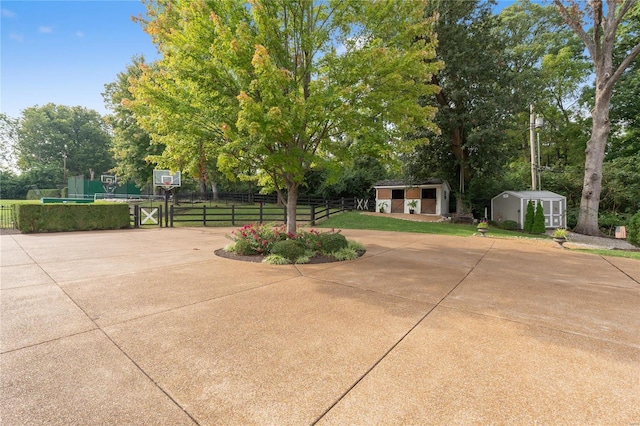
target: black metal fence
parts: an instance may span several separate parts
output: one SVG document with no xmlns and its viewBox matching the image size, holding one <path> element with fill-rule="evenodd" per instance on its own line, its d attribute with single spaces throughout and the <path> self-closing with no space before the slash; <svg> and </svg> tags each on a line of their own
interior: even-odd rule
<svg viewBox="0 0 640 426">
<path fill-rule="evenodd" d="M 131 217 L 134 227 L 148 225 L 164 227 L 173 227 L 182 224 L 197 226 L 235 226 L 250 223 L 287 223 L 286 207 L 268 203 L 272 200 L 269 196 L 257 196 L 256 194 L 251 198 L 246 194 L 238 194 L 237 202 L 229 205 L 219 205 L 195 204 L 195 202 L 190 205 L 169 205 L 163 210 L 162 205 L 155 207 L 132 206 Z M 327 218 L 336 213 L 353 210 L 373 210 L 375 200 L 352 198 L 343 198 L 338 200 L 303 200 L 299 203 L 296 215 L 296 221 L 314 226 L 317 221 Z M 309 204 L 305 204 L 304 201 L 313 201 Z M 181 203 L 185 203 L 184 198 Z"/>
<path fill-rule="evenodd" d="M 14 210 L 13 206 L 9 205 L 0 205 L 0 228 L 5 229 L 15 229 L 15 221 Z"/>
</svg>

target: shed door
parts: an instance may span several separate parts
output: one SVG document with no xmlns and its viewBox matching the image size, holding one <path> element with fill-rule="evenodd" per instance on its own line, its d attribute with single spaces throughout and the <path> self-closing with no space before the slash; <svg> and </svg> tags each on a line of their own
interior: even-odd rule
<svg viewBox="0 0 640 426">
<path fill-rule="evenodd" d="M 421 196 L 421 214 L 435 214 L 437 205 L 437 193 L 436 188 L 423 188 Z"/>
<path fill-rule="evenodd" d="M 404 213 L 404 189 L 393 189 L 392 192 L 391 209 L 391 213 Z"/>
</svg>

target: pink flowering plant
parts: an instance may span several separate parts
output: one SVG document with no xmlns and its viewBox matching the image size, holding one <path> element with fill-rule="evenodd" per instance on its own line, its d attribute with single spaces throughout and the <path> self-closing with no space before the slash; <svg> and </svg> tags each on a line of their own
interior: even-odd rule
<svg viewBox="0 0 640 426">
<path fill-rule="evenodd" d="M 251 223 L 233 231 L 229 237 L 235 242 L 228 250 L 243 255 L 269 255 L 275 243 L 289 239 L 299 241 L 306 250 L 316 251 L 321 248 L 318 238 L 319 232 L 312 229 L 308 231 L 304 230 L 299 230 L 294 234 L 286 233 L 286 226 L 275 226 L 272 224 L 255 224 Z"/>
<path fill-rule="evenodd" d="M 306 263 L 312 257 L 318 254 L 331 256 L 338 260 L 348 260 L 357 258 L 364 252 L 364 248 L 361 244 L 348 240 L 337 231 L 333 230 L 321 233 L 313 229 L 305 230 L 299 228 L 295 234 L 287 233 L 285 226 L 276 226 L 272 224 L 248 224 L 234 231 L 228 236 L 234 242 L 224 249 L 240 255 L 262 255 L 268 263 Z M 289 241 L 294 241 L 298 244 L 292 245 Z M 287 240 L 287 243 L 280 243 Z"/>
</svg>

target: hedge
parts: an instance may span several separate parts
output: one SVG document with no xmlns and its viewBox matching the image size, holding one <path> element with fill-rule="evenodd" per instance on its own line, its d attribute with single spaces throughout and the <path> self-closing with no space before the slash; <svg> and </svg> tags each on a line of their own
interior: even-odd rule
<svg viewBox="0 0 640 426">
<path fill-rule="evenodd" d="M 115 229 L 127 228 L 130 224 L 129 208 L 127 204 L 16 204 L 16 220 L 18 229 L 24 233 L 66 231 Z"/>
</svg>

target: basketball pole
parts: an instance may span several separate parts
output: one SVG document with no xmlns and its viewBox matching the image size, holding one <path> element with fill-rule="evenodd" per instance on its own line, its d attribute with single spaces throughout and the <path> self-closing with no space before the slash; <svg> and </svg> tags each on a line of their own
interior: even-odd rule
<svg viewBox="0 0 640 426">
<path fill-rule="evenodd" d="M 169 187 L 165 187 L 164 191 L 165 193 L 165 228 L 169 227 L 169 210 L 168 206 L 169 196 L 169 191 L 170 191 Z"/>
</svg>

